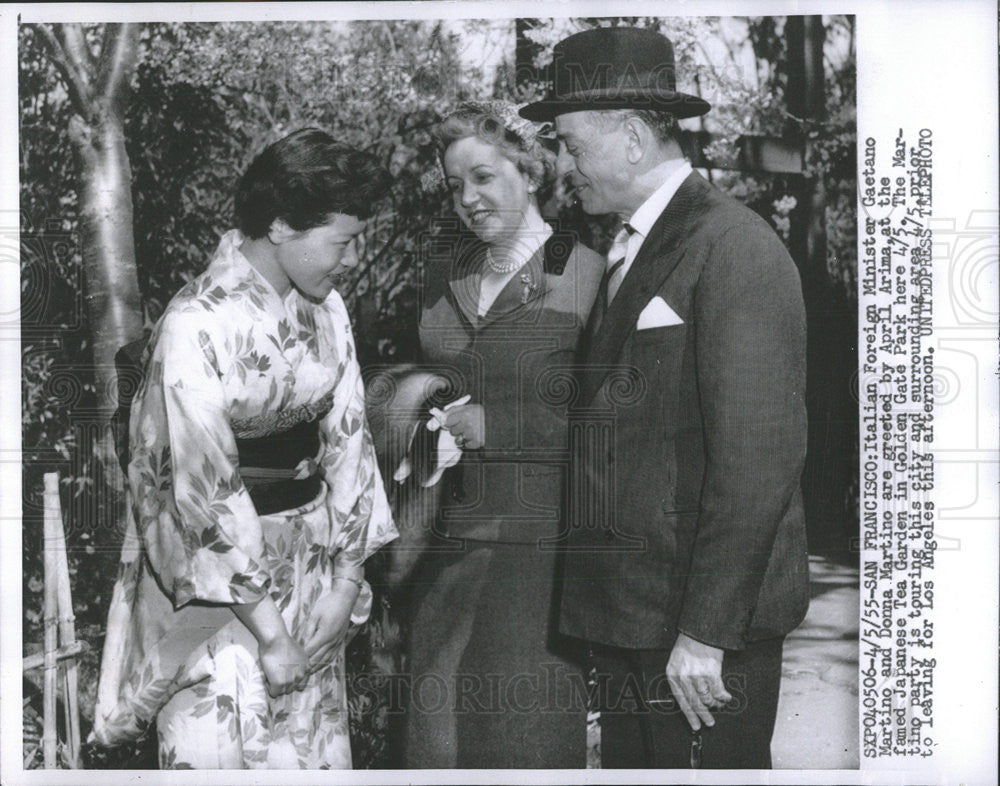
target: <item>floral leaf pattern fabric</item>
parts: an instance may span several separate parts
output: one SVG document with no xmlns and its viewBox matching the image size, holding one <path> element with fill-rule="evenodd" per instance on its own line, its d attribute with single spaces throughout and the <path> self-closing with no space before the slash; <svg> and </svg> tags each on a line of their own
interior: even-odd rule
<svg viewBox="0 0 1000 786">
<path fill-rule="evenodd" d="M 329 589 L 334 565 L 357 565 L 397 535 L 383 488 L 364 411 L 362 383 L 345 305 L 335 291 L 322 304 L 306 299 L 294 290 L 282 299 L 238 251 L 243 237 L 235 230 L 224 236 L 209 268 L 176 294 L 154 331 L 146 355 L 146 375 L 131 408 L 129 481 L 130 515 L 110 612 L 95 722 L 95 739 L 109 744 L 141 735 L 166 704 L 183 704 L 188 698 L 177 696 L 220 684 L 216 659 L 231 640 L 241 627 L 227 606 L 273 595 L 292 634 L 307 623 L 312 604 Z M 325 494 L 309 509 L 259 516 L 240 475 L 236 440 L 278 433 L 320 415 L 321 451 L 315 458 L 323 474 Z M 214 692 L 215 711 L 198 701 L 190 704 L 195 719 L 235 732 L 241 748 L 258 751 L 238 766 L 270 766 L 268 757 L 242 737 L 281 734 L 283 708 L 232 720 L 226 708 L 239 706 L 236 695 Z M 315 696 L 308 715 L 343 727 L 342 745 L 347 746 L 341 663 L 339 688 L 329 691 L 333 705 Z M 248 658 L 232 660 L 246 676 L 238 689 L 245 692 L 262 677 L 256 664 L 256 644 L 250 640 Z M 298 747 L 312 753 L 291 766 L 340 766 L 343 756 L 313 761 L 318 746 L 299 738 Z M 160 752 L 163 766 L 198 766 L 176 745 Z M 333 663 L 315 673 L 304 693 L 337 677 Z M 365 620 L 371 595 L 366 587 L 354 609 L 352 622 Z M 325 734 L 319 727 L 294 721 L 296 735 Z"/>
</svg>

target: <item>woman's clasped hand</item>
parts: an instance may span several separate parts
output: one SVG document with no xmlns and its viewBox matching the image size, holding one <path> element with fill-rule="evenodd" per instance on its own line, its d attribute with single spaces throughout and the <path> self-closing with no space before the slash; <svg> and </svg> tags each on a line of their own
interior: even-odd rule
<svg viewBox="0 0 1000 786">
<path fill-rule="evenodd" d="M 268 693 L 273 697 L 287 694 L 305 687 L 309 669 L 309 659 L 305 649 L 302 645 L 284 631 L 280 631 L 274 638 L 259 641 L 259 659 L 266 681 Z"/>
</svg>

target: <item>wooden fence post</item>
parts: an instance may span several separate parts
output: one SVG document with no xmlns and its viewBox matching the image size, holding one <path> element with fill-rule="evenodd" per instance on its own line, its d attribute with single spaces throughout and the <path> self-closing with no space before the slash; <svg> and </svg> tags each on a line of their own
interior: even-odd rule
<svg viewBox="0 0 1000 786">
<path fill-rule="evenodd" d="M 75 627 L 64 530 L 61 512 L 57 473 L 45 473 L 44 478 L 44 632 L 43 735 L 44 766 L 49 769 L 58 766 L 58 745 L 56 719 L 58 669 L 62 660 L 64 722 L 66 735 L 65 760 L 71 768 L 79 768 L 80 738 L 78 700 L 78 674 L 76 655 L 81 649 L 75 638 Z"/>
<path fill-rule="evenodd" d="M 74 613 L 63 524 L 61 514 L 57 520 L 53 535 L 58 541 L 56 545 L 58 628 L 60 651 L 66 650 L 76 646 Z M 78 668 L 76 656 L 63 660 L 64 710 L 68 766 L 79 769 L 80 737 L 78 698 Z M 56 506 L 60 502 L 56 493 Z"/>
<path fill-rule="evenodd" d="M 46 473 L 44 477 L 44 523 L 43 540 L 44 592 L 44 672 L 43 695 L 43 762 L 46 769 L 57 767 L 56 696 L 57 687 L 58 609 L 56 540 L 52 536 L 57 526 L 60 533 L 62 529 L 58 490 L 58 474 Z"/>
</svg>

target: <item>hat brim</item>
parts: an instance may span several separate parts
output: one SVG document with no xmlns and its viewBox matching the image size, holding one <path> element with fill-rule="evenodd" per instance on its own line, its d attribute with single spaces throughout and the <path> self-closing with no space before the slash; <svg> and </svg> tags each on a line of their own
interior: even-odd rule
<svg viewBox="0 0 1000 786">
<path fill-rule="evenodd" d="M 551 122 L 559 115 L 579 111 L 597 111 L 613 109 L 641 109 L 663 111 L 672 114 L 679 119 L 700 116 L 708 112 L 712 105 L 697 96 L 678 92 L 651 95 L 647 92 L 637 96 L 605 95 L 581 95 L 548 99 L 526 105 L 519 110 L 520 117 L 537 122 Z"/>
</svg>

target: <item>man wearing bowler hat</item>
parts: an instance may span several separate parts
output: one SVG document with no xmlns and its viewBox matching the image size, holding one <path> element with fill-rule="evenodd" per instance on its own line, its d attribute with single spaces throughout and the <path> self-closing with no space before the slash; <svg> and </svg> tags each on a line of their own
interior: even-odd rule
<svg viewBox="0 0 1000 786">
<path fill-rule="evenodd" d="M 768 768 L 778 698 L 783 638 L 803 620 L 808 602 L 808 568 L 800 479 L 806 450 L 805 373 L 805 316 L 798 273 L 785 248 L 766 222 L 695 174 L 678 146 L 678 119 L 707 113 L 705 100 L 676 91 L 672 45 L 655 30 L 601 27 L 577 34 L 556 44 L 547 98 L 522 108 L 523 117 L 552 121 L 572 163 L 570 179 L 587 214 L 619 214 L 624 224 L 609 252 L 604 284 L 591 317 L 579 359 L 576 416 L 571 425 L 574 453 L 560 619 L 561 631 L 589 641 L 598 676 L 603 767 L 661 767 Z"/>
</svg>

